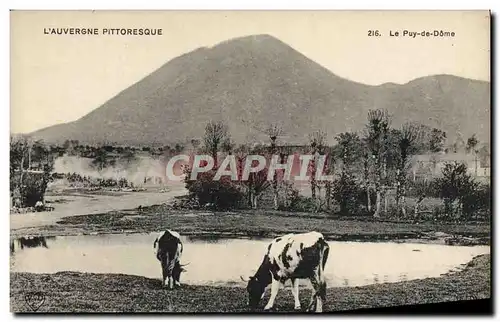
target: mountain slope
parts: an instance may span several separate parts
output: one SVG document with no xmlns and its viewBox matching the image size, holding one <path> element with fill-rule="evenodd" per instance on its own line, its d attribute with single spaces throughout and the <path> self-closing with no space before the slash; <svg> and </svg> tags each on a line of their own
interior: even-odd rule
<svg viewBox="0 0 500 322">
<path fill-rule="evenodd" d="M 266 136 L 260 131 L 272 123 L 280 123 L 286 136 L 283 140 L 292 143 L 306 143 L 308 133 L 319 129 L 327 131 L 330 142 L 339 132 L 362 129 L 366 121 L 367 110 L 374 108 L 387 108 L 394 116 L 394 127 L 407 120 L 420 121 L 430 126 L 438 127 L 448 132 L 450 138 L 454 138 L 458 130 L 465 138 L 476 132 L 481 141 L 489 141 L 490 121 L 490 83 L 445 75 L 420 78 L 403 85 L 385 84 L 378 86 L 365 85 L 340 78 L 279 40 L 267 35 L 257 35 L 230 40 L 209 48 L 200 48 L 170 61 L 148 76 L 121 92 L 98 108 L 75 122 L 53 126 L 31 133 L 36 137 L 49 142 L 60 142 L 71 138 L 87 143 L 110 142 L 124 144 L 143 144 L 156 143 L 169 144 L 201 137 L 206 123 L 210 120 L 223 120 L 228 123 L 233 139 L 238 142 L 266 140 Z"/>
</svg>

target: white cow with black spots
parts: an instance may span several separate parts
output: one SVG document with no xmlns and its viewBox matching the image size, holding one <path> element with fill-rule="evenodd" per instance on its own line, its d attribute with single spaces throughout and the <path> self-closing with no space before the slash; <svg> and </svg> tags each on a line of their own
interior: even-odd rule
<svg viewBox="0 0 500 322">
<path fill-rule="evenodd" d="M 297 234 L 289 234 L 276 238 L 271 242 L 260 266 L 254 276 L 250 276 L 248 282 L 247 289 L 249 297 L 249 305 L 251 309 L 255 309 L 264 295 L 266 287 L 271 283 L 271 294 L 269 300 L 264 309 L 269 310 L 273 308 L 275 300 L 279 290 L 287 280 L 291 280 L 292 284 L 292 291 L 294 298 L 296 310 L 300 310 L 301 306 L 299 298 L 299 279 L 309 279 L 313 288 L 311 299 L 308 309 L 309 311 L 322 312 L 323 308 L 323 303 L 326 299 L 326 284 L 324 276 L 324 269 L 328 258 L 329 246 L 320 232 L 312 232 Z"/>
</svg>

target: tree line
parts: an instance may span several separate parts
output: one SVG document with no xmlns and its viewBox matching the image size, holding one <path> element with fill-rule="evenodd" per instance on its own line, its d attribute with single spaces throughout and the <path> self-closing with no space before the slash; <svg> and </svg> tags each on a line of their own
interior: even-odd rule
<svg viewBox="0 0 500 322">
<path fill-rule="evenodd" d="M 408 122 L 396 127 L 392 126 L 391 117 L 384 108 L 368 111 L 366 126 L 362 131 L 340 133 L 335 138 L 336 144 L 327 144 L 327 134 L 323 131 L 314 131 L 309 135 L 308 144 L 303 146 L 301 152 L 313 155 L 308 166 L 310 197 L 302 197 L 294 183 L 280 180 L 284 172 L 277 169 L 271 181 L 267 177 L 268 166 L 256 173 L 251 173 L 248 180 L 235 182 L 228 177 L 218 181 L 211 180 L 220 166 L 217 159 L 220 154 L 234 154 L 240 171 L 246 158 L 250 154 L 264 155 L 268 161 L 272 155 L 278 155 L 280 163 L 284 163 L 287 158 L 297 148 L 277 142 L 284 131 L 275 123 L 265 130 L 270 142 L 266 145 L 250 146 L 233 144 L 226 123 L 211 120 L 206 126 L 202 144 L 194 147 L 197 151 L 210 154 L 215 159 L 213 170 L 202 174 L 197 180 L 190 180 L 190 168 L 186 169 L 186 186 L 193 198 L 217 208 L 259 207 L 259 199 L 270 199 L 274 209 L 315 211 L 323 211 L 348 215 L 369 215 L 377 218 L 391 216 L 405 218 L 418 216 L 425 199 L 440 198 L 445 207 L 433 210 L 445 217 L 462 217 L 476 212 L 489 213 L 489 185 L 480 184 L 468 173 L 466 164 L 458 161 L 446 163 L 441 171 L 441 175 L 424 184 L 409 179 L 409 173 L 414 155 L 452 152 L 446 146 L 447 134 L 443 131 L 415 122 Z M 334 181 L 316 181 L 316 161 L 326 159 L 324 175 L 334 174 Z M 469 153 L 479 154 L 479 142 L 474 135 L 467 140 L 466 148 Z M 407 205 L 408 193 L 412 199 L 411 208 Z M 482 195 L 477 200 L 469 197 Z"/>
</svg>

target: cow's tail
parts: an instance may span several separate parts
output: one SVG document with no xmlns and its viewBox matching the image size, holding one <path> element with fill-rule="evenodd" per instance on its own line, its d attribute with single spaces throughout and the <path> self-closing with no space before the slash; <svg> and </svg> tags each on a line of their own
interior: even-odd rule
<svg viewBox="0 0 500 322">
<path fill-rule="evenodd" d="M 329 246 L 327 242 L 326 242 L 324 238 L 319 239 L 320 249 L 320 254 L 319 277 L 319 294 L 322 300 L 326 302 L 326 282 L 325 278 L 324 273 L 325 266 L 328 259 L 329 251 Z"/>
</svg>

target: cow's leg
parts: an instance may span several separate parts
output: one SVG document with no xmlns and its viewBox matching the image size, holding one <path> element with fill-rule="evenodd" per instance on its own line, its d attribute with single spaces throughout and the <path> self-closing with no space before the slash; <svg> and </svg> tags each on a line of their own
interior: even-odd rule
<svg viewBox="0 0 500 322">
<path fill-rule="evenodd" d="M 164 260 L 161 261 L 162 271 L 162 283 L 163 287 L 167 287 L 168 280 L 167 265 Z"/>
<path fill-rule="evenodd" d="M 171 275 L 170 277 L 169 275 L 168 280 L 168 287 L 169 289 L 173 289 L 174 287 L 174 280 Z"/>
<path fill-rule="evenodd" d="M 180 281 L 180 277 L 182 269 L 179 262 L 176 262 L 173 269 L 172 276 L 174 280 L 174 287 L 180 287 L 181 285 Z"/>
<path fill-rule="evenodd" d="M 310 311 L 314 311 L 320 313 L 322 312 L 323 296 L 323 290 L 324 286 L 320 278 L 318 270 L 315 270 L 314 274 L 310 279 L 311 283 L 313 287 L 313 294 L 311 300 L 311 302 L 308 309 Z"/>
<path fill-rule="evenodd" d="M 299 279 L 292 279 L 292 288 L 291 288 L 293 296 L 294 296 L 294 304 L 295 302 L 294 309 L 296 310 L 300 310 L 301 308 L 301 306 L 299 296 Z"/>
<path fill-rule="evenodd" d="M 272 280 L 271 289 L 271 293 L 270 298 L 267 304 L 264 309 L 265 310 L 269 310 L 274 307 L 274 302 L 276 298 L 278 292 L 281 286 L 281 282 L 280 281 L 273 278 Z"/>
<path fill-rule="evenodd" d="M 311 296 L 307 311 L 312 311 L 315 309 L 316 297 L 317 295 L 316 290 L 315 283 L 313 279 L 314 278 L 310 278 L 311 286 L 312 287 L 311 292 Z"/>
</svg>

